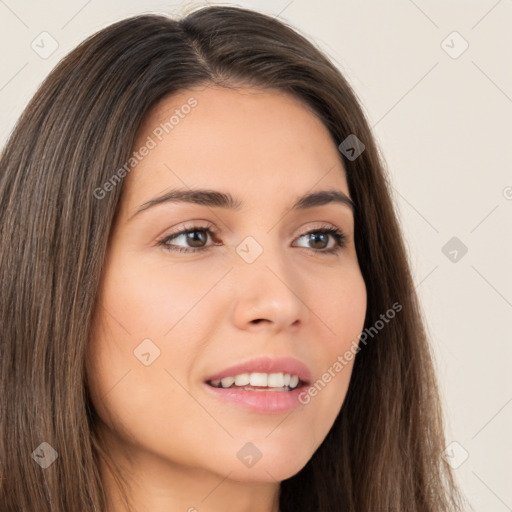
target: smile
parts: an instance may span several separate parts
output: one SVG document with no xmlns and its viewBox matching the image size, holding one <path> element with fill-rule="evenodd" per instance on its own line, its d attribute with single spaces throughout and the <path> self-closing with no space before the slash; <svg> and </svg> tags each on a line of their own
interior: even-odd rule
<svg viewBox="0 0 512 512">
<path fill-rule="evenodd" d="M 209 385 L 217 388 L 232 389 L 236 388 L 254 391 L 290 391 L 298 387 L 300 380 L 298 376 L 289 374 L 279 373 L 273 373 L 269 374 L 265 373 L 253 372 L 255 373 L 244 373 L 233 376 L 228 376 L 223 378 L 208 382 Z"/>
</svg>

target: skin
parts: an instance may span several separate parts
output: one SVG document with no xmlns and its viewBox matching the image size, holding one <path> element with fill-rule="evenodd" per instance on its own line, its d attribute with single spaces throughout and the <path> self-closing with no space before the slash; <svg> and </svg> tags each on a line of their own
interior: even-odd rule
<svg viewBox="0 0 512 512">
<path fill-rule="evenodd" d="M 347 205 L 332 203 L 300 211 L 289 211 L 297 197 L 314 191 L 336 189 L 349 195 L 343 164 L 336 146 L 322 122 L 297 99 L 275 90 L 229 89 L 211 86 L 192 89 L 165 98 L 147 115 L 133 149 L 139 149 L 156 128 L 192 97 L 199 103 L 125 178 L 119 213 L 112 230 L 86 366 L 93 403 L 101 419 L 99 432 L 114 460 L 128 480 L 136 511 L 278 512 L 279 482 L 300 472 L 327 435 L 343 404 L 353 366 L 353 359 L 309 403 L 284 414 L 261 414 L 220 400 L 205 391 L 205 378 L 233 364 L 261 355 L 292 356 L 308 366 L 315 382 L 348 349 L 364 327 L 366 292 L 354 243 L 354 215 Z M 133 216 L 142 205 L 175 187 L 211 189 L 230 193 L 244 204 L 239 211 L 186 203 L 159 204 Z M 196 225 L 217 230 L 212 238 L 201 232 L 205 252 L 183 253 L 166 250 L 156 242 L 176 232 Z M 305 234 L 328 225 L 342 230 L 347 242 L 337 255 L 321 252 L 335 245 L 335 239 L 328 235 L 323 246 L 314 244 Z M 148 337 L 160 349 L 160 355 L 147 367 L 133 354 L 137 346 Z M 255 262 L 247 263 L 235 249 L 249 235 L 264 249 Z M 125 511 L 106 465 L 101 466 L 109 500 L 109 512 Z M 255 444 L 263 456 L 253 467 L 246 467 L 235 455 L 248 442 Z M 168 243 L 183 248 L 198 247 L 183 235 Z"/>
</svg>

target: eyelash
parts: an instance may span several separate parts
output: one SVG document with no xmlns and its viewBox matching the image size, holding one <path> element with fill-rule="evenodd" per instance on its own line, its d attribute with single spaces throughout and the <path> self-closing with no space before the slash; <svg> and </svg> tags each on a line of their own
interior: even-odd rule
<svg viewBox="0 0 512 512">
<path fill-rule="evenodd" d="M 157 246 L 161 246 L 166 250 L 174 252 L 187 253 L 195 253 L 208 250 L 212 247 L 212 245 L 199 248 L 195 248 L 173 247 L 169 245 L 169 242 L 183 235 L 198 231 L 205 232 L 213 239 L 213 237 L 216 233 L 211 226 L 194 226 L 172 234 L 157 242 Z M 302 234 L 298 238 L 316 233 L 328 234 L 332 236 L 336 243 L 335 247 L 328 249 L 317 249 L 309 248 L 311 251 L 322 254 L 335 255 L 339 253 L 346 245 L 346 235 L 340 230 L 331 226 L 324 226 L 314 229 Z M 300 247 L 304 249 L 309 249 L 304 247 Z"/>
</svg>

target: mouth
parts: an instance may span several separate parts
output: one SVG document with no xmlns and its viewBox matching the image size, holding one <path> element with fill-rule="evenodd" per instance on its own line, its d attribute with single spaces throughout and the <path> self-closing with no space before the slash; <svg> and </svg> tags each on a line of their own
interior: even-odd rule
<svg viewBox="0 0 512 512">
<path fill-rule="evenodd" d="M 241 389 L 249 391 L 289 392 L 307 385 L 307 383 L 302 381 L 297 374 L 281 373 L 266 373 L 255 372 L 251 373 L 244 373 L 233 376 L 229 376 L 219 379 L 206 381 L 207 384 L 215 388 L 228 389 Z"/>
<path fill-rule="evenodd" d="M 204 382 L 208 391 L 219 399 L 250 410 L 261 413 L 283 413 L 300 405 L 299 396 L 311 381 L 311 374 L 308 368 L 297 360 L 290 358 L 283 358 L 273 359 L 269 357 L 262 357 L 226 369 L 221 372 L 207 378 Z"/>
</svg>

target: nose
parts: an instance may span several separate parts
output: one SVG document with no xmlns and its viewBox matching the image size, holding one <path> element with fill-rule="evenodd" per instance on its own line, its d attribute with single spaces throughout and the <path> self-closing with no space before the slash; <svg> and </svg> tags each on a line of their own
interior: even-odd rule
<svg viewBox="0 0 512 512">
<path fill-rule="evenodd" d="M 249 264 L 242 260 L 238 261 L 232 275 L 235 288 L 235 304 L 232 312 L 234 324 L 240 329 L 247 330 L 269 329 L 276 332 L 291 328 L 295 329 L 306 321 L 309 312 L 305 302 L 305 291 L 301 286 L 300 277 L 284 261 L 271 256 L 267 250 L 264 258 L 263 255 L 254 262 Z"/>
</svg>

